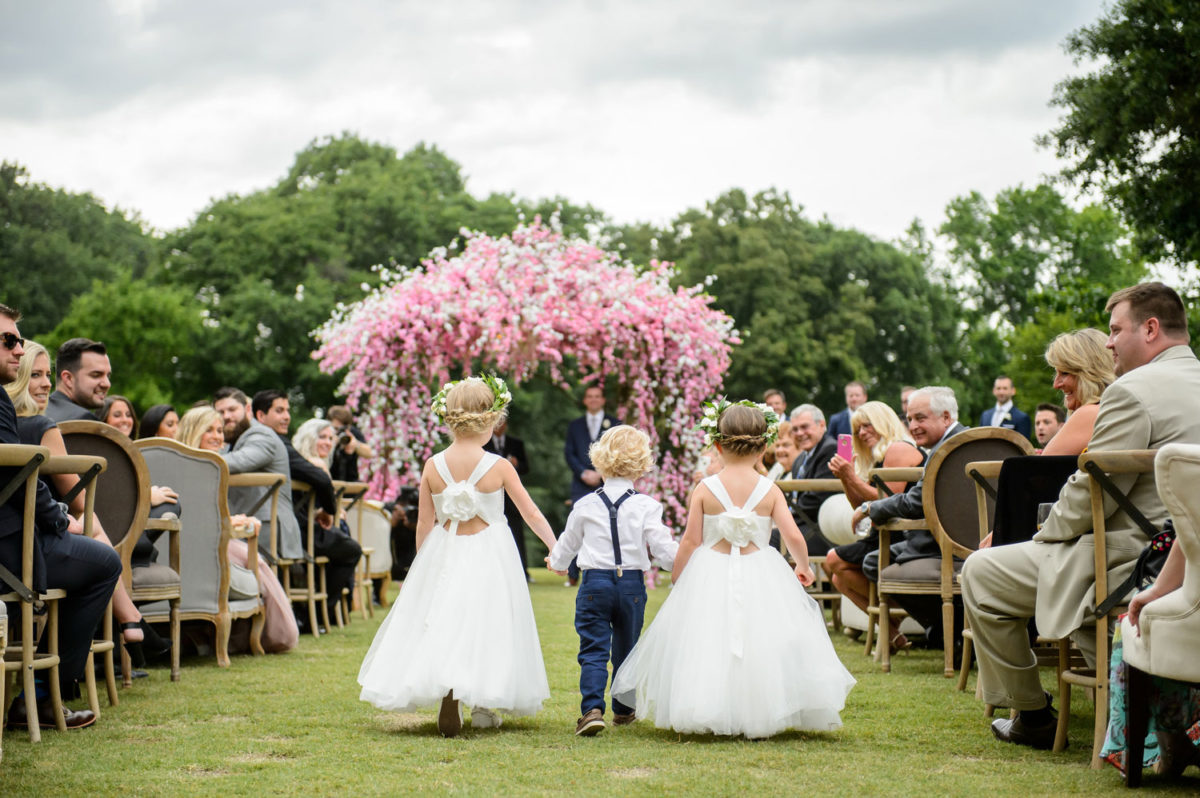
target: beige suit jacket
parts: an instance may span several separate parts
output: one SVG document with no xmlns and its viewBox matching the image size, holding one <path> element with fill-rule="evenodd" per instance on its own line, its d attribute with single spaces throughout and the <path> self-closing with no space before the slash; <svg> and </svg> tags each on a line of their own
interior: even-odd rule
<svg viewBox="0 0 1200 798">
<path fill-rule="evenodd" d="M 1200 362 L 1187 345 L 1167 348 L 1149 363 L 1123 375 L 1104 391 L 1088 452 L 1123 450 L 1155 449 L 1172 442 L 1200 444 Z M 1041 530 L 1034 536 L 1040 558 L 1037 589 L 1036 620 L 1039 632 L 1046 637 L 1061 638 L 1081 627 L 1085 616 L 1096 604 L 1094 592 L 1094 549 L 1088 476 L 1080 470 L 1069 479 Z M 1107 494 L 1105 500 L 1108 585 L 1115 586 L 1127 578 L 1149 539 Z M 1159 528 L 1169 516 L 1157 493 L 1153 472 L 1147 474 L 1114 476 L 1114 481 L 1130 498 L 1133 504 Z"/>
</svg>

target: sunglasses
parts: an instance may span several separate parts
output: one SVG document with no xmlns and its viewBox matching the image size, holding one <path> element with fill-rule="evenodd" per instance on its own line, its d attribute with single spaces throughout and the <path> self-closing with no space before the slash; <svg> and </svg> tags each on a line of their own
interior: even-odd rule
<svg viewBox="0 0 1200 798">
<path fill-rule="evenodd" d="M 13 350 L 18 346 L 24 346 L 27 340 L 10 332 L 0 333 L 0 341 L 6 349 Z"/>
</svg>

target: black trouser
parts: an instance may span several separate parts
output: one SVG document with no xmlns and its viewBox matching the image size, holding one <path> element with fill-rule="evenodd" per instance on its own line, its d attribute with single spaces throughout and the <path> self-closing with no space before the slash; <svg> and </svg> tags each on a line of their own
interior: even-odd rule
<svg viewBox="0 0 1200 798">
<path fill-rule="evenodd" d="M 330 600 L 335 601 L 340 600 L 343 588 L 352 591 L 354 586 L 356 569 L 362 554 L 361 546 L 357 542 L 338 527 L 327 529 L 319 527 L 315 530 L 314 556 L 327 556 L 330 560 L 326 566 L 326 583 Z"/>
<path fill-rule="evenodd" d="M 66 590 L 67 596 L 59 602 L 59 626 L 60 682 L 64 697 L 74 696 L 74 682 L 82 677 L 93 638 L 106 610 L 121 572 L 120 558 L 110 546 L 81 535 L 66 534 L 59 536 L 39 536 L 46 568 L 46 588 Z M 0 540 L 0 562 L 19 575 L 21 558 L 21 536 L 15 533 Z M 49 641 L 48 636 L 43 636 L 40 648 L 45 651 Z"/>
</svg>

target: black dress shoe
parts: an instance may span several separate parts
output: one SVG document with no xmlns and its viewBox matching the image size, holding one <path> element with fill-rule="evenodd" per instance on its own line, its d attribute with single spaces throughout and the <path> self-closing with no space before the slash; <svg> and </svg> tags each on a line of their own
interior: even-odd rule
<svg viewBox="0 0 1200 798">
<path fill-rule="evenodd" d="M 96 720 L 95 714 L 89 710 L 74 711 L 64 706 L 62 710 L 67 729 L 79 729 L 92 725 Z M 20 698 L 13 703 L 8 714 L 8 728 L 13 729 L 28 729 L 29 723 L 24 698 Z M 51 700 L 43 700 L 37 704 L 38 718 L 38 724 L 40 728 L 55 728 L 54 710 Z"/>
<path fill-rule="evenodd" d="M 1003 718 L 994 720 L 991 725 L 992 732 L 997 739 L 1005 742 L 1032 747 L 1036 749 L 1048 750 L 1053 747 L 1056 731 L 1057 721 L 1052 720 L 1043 725 L 1033 726 L 1023 723 L 1019 713 L 1016 719 Z"/>
</svg>

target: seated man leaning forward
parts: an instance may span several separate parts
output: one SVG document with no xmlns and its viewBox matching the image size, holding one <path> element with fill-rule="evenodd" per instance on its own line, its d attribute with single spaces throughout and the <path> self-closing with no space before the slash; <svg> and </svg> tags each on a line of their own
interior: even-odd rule
<svg viewBox="0 0 1200 798">
<path fill-rule="evenodd" d="M 1052 747 L 1056 722 L 1042 687 L 1026 628 L 1028 619 L 1035 619 L 1040 635 L 1057 639 L 1078 631 L 1099 597 L 1094 596 L 1094 557 L 1089 479 L 1082 471 L 1069 478 L 1045 523 L 1031 541 L 978 550 L 968 557 L 961 575 L 964 602 L 977 650 L 981 696 L 987 703 L 1017 709 L 1017 718 L 993 720 L 992 733 L 1000 740 L 1040 748 Z M 1115 292 L 1106 305 L 1111 314 L 1107 347 L 1112 351 L 1117 380 L 1104 391 L 1089 446 L 1091 452 L 1158 448 L 1171 442 L 1200 443 L 1200 363 L 1190 349 L 1185 310 L 1176 292 L 1161 283 L 1145 283 Z M 1117 585 L 1127 578 L 1149 539 L 1107 495 L 1104 504 L 1109 585 Z M 1114 482 L 1152 523 L 1160 527 L 1168 516 L 1158 494 L 1152 473 L 1114 476 Z M 1074 640 L 1094 666 L 1094 637 L 1080 633 Z"/>
<path fill-rule="evenodd" d="M 914 391 L 909 397 L 907 407 L 908 427 L 914 441 L 920 446 L 928 449 L 930 458 L 948 438 L 966 429 L 958 420 L 958 407 L 953 389 L 941 386 L 927 386 Z M 941 563 L 941 549 L 931 533 L 926 530 L 908 530 L 903 540 L 891 544 L 889 550 L 890 564 L 885 570 L 888 579 L 924 581 L 939 578 Z M 918 519 L 924 517 L 923 502 L 923 477 L 906 491 L 862 504 L 855 512 L 851 523 L 856 524 L 868 515 L 875 526 L 894 519 Z M 944 631 L 942 627 L 942 599 L 935 595 L 896 595 L 891 597 L 926 629 L 927 640 L 933 645 L 941 642 Z M 862 566 L 863 573 L 872 583 L 879 580 L 879 553 L 877 549 L 865 556 Z M 882 633 L 893 648 L 904 648 L 908 645 L 903 635 L 888 628 Z"/>
</svg>

